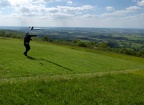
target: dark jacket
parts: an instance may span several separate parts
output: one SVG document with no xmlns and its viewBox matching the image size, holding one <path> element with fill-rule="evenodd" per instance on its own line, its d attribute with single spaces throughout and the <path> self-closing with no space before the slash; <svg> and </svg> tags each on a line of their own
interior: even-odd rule
<svg viewBox="0 0 144 105">
<path fill-rule="evenodd" d="M 31 39 L 32 41 L 31 37 L 34 37 L 38 35 L 31 35 L 28 33 L 26 33 L 26 35 L 24 39 L 24 44 L 29 44 L 30 42 Z"/>
<path fill-rule="evenodd" d="M 30 40 L 32 40 L 31 37 L 31 35 L 26 35 L 24 39 L 24 44 L 29 44 Z"/>
</svg>

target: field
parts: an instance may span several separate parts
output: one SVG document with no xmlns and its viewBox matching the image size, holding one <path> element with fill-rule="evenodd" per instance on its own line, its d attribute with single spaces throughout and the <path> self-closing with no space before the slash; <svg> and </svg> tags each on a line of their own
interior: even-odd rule
<svg viewBox="0 0 144 105">
<path fill-rule="evenodd" d="M 144 70 L 144 59 L 136 57 L 113 53 L 95 50 L 90 50 L 90 49 L 71 46 L 58 45 L 46 42 L 36 41 L 33 40 L 31 43 L 31 49 L 28 54 L 28 57 L 24 56 L 23 53 L 25 49 L 23 45 L 23 40 L 19 39 L 4 38 L 0 37 L 0 100 L 0 105 L 17 105 L 21 104 L 28 105 L 87 105 L 106 104 L 110 105 L 115 104 L 123 104 L 144 105 Z"/>
</svg>

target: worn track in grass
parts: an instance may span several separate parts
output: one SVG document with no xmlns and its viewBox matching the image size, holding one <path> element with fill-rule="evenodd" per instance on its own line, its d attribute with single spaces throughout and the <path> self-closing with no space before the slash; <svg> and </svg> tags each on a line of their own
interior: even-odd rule
<svg viewBox="0 0 144 105">
<path fill-rule="evenodd" d="M 23 81 L 36 80 L 42 80 L 47 81 L 52 79 L 56 80 L 63 79 L 68 79 L 77 78 L 84 77 L 88 78 L 97 76 L 99 76 L 97 77 L 106 75 L 119 74 L 126 74 L 135 72 L 139 71 L 143 71 L 144 69 L 142 68 L 138 68 L 136 69 L 132 69 L 126 70 L 116 71 L 102 72 L 88 73 L 71 74 L 67 74 L 57 75 L 58 74 L 54 75 L 43 75 L 33 76 L 25 77 L 11 78 L 4 78 L 0 79 L 0 83 L 11 83 Z"/>
</svg>

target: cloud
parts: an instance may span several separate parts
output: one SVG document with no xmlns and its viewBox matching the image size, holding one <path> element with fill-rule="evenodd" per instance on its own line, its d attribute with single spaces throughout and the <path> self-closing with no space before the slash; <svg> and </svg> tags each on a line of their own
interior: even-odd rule
<svg viewBox="0 0 144 105">
<path fill-rule="evenodd" d="M 73 4 L 72 0 L 0 0 L 3 2 L 4 1 L 11 4 L 13 7 L 21 7 L 22 5 L 25 6 L 23 5 L 27 6 L 32 5 L 30 6 L 35 5 L 47 5 L 49 3 L 64 2 L 69 5 L 72 5 Z"/>
<path fill-rule="evenodd" d="M 144 0 L 140 0 L 139 2 L 138 0 L 138 6 L 144 6 Z"/>
<path fill-rule="evenodd" d="M 72 5 L 73 3 L 73 1 L 71 0 L 32 0 L 32 2 L 39 3 L 47 3 L 60 2 L 65 2 L 69 5 Z"/>
<path fill-rule="evenodd" d="M 79 7 L 65 6 L 61 6 L 51 7 L 49 8 L 42 5 L 38 6 L 37 6 L 31 5 L 33 6 L 27 6 L 29 7 L 25 6 L 24 6 L 17 8 L 16 9 L 17 13 L 22 14 L 25 16 L 35 16 L 33 15 L 39 16 L 43 16 L 47 15 L 56 16 L 56 15 L 60 16 L 60 13 L 62 17 L 62 13 L 64 16 L 71 16 L 73 14 L 78 14 L 80 12 L 82 13 L 93 9 L 93 6 L 88 5 L 84 5 Z"/>
<path fill-rule="evenodd" d="M 136 11 L 140 9 L 140 7 L 136 6 L 131 6 L 123 10 L 118 10 L 111 13 L 105 13 L 100 16 L 123 16 Z"/>
<path fill-rule="evenodd" d="M 77 16 L 78 15 L 82 15 L 86 13 L 84 12 L 91 10 L 93 7 L 89 5 L 85 5 L 78 7 L 64 6 L 60 6 L 48 8 L 45 8 L 45 13 L 46 14 L 42 15 L 47 17 L 47 15 L 52 17 L 51 18 L 61 19 L 64 18 L 62 19 L 69 18 L 73 18 Z"/>
<path fill-rule="evenodd" d="M 0 0 L 0 7 L 4 8 L 9 7 L 12 5 L 6 0 Z"/>
<path fill-rule="evenodd" d="M 73 14 L 81 14 L 88 11 L 93 9 L 94 7 L 90 5 L 83 5 L 78 7 L 76 6 L 72 6 L 73 2 L 72 0 L 0 0 L 1 5 L 5 6 L 4 5 L 4 4 L 8 6 L 11 6 L 12 9 L 10 10 L 13 10 L 13 14 L 17 14 L 23 16 L 48 16 L 46 15 L 54 16 L 59 15 L 57 16 L 62 16 L 62 14 L 67 17 L 68 16 L 73 16 Z M 52 3 L 54 2 L 63 2 L 68 5 L 62 6 L 48 7 L 47 5 L 48 3 Z"/>
<path fill-rule="evenodd" d="M 140 9 L 140 7 L 136 6 L 131 6 L 125 9 L 127 10 L 125 11 L 132 12 L 136 11 Z"/>
<path fill-rule="evenodd" d="M 48 26 L 73 26 L 84 27 L 82 26 L 91 27 L 144 27 L 144 23 L 143 20 L 144 14 L 142 14 L 143 10 L 143 4 L 144 0 L 136 0 L 135 3 L 137 3 L 137 6 L 130 6 L 126 8 L 120 10 L 116 10 L 113 6 L 107 6 L 107 7 L 103 9 L 97 8 L 91 4 L 92 5 L 88 4 L 87 5 L 83 4 L 79 4 L 75 1 L 71 0 L 0 0 L 0 21 L 1 19 L 0 25 L 20 25 L 18 26 L 25 25 Z M 101 11 L 101 10 L 105 10 L 106 11 Z"/>
<path fill-rule="evenodd" d="M 108 11 L 112 11 L 116 9 L 115 8 L 111 6 L 110 6 L 106 7 L 107 12 Z"/>
<path fill-rule="evenodd" d="M 7 0 L 7 2 L 8 2 L 13 6 L 17 6 L 18 7 L 22 5 L 30 4 L 30 1 L 28 0 Z"/>
<path fill-rule="evenodd" d="M 73 1 L 71 0 L 67 0 L 67 4 L 70 5 L 74 4 L 73 3 Z"/>
<path fill-rule="evenodd" d="M 129 16 L 117 17 L 110 16 L 112 17 L 102 17 L 98 15 L 90 15 L 83 17 L 82 15 L 79 19 L 77 18 L 81 24 L 87 24 L 87 26 L 91 26 L 90 25 L 93 27 L 108 27 L 123 28 L 121 27 L 125 28 L 129 27 L 130 28 L 141 28 L 139 27 L 143 28 L 142 27 L 144 28 L 144 23 L 143 21 L 144 13 L 140 13 L 142 14 L 133 15 Z"/>
<path fill-rule="evenodd" d="M 82 5 L 84 6 L 77 7 L 63 6 L 57 6 L 57 8 L 59 11 L 66 12 L 72 12 L 73 11 L 74 12 L 79 11 L 83 11 L 92 10 L 93 8 L 93 6 L 89 5 Z"/>
</svg>

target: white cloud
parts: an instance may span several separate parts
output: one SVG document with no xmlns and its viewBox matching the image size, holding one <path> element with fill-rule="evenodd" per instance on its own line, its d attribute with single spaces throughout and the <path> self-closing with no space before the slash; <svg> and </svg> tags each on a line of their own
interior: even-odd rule
<svg viewBox="0 0 144 105">
<path fill-rule="evenodd" d="M 32 2 L 39 3 L 46 3 L 59 2 L 65 2 L 69 5 L 72 5 L 73 3 L 73 1 L 71 0 L 32 0 Z"/>
<path fill-rule="evenodd" d="M 64 2 L 67 3 L 68 5 L 72 5 L 73 4 L 73 1 L 72 0 L 1 0 L 2 1 L 2 3 L 5 3 L 5 2 L 11 4 L 12 6 L 14 6 L 14 7 L 20 7 L 25 5 L 25 6 L 28 6 L 29 7 L 29 6 L 33 6 L 33 5 L 44 5 L 48 3 L 53 3 L 53 2 Z M 6 1 L 4 2 L 4 1 Z"/>
<path fill-rule="evenodd" d="M 6 0 L 0 0 L 0 7 L 5 8 L 11 6 L 11 4 Z"/>
<path fill-rule="evenodd" d="M 69 6 L 73 4 L 73 1 L 71 0 L 1 0 L 1 1 L 3 4 L 4 6 L 4 4 L 11 5 L 11 7 L 13 10 L 13 15 L 14 13 L 16 14 L 26 16 L 41 16 L 49 14 L 49 15 L 54 16 L 58 15 L 59 16 L 63 14 L 65 16 L 72 16 L 69 14 L 82 14 L 82 13 L 93 9 L 93 6 L 89 5 L 85 5 L 77 7 L 75 6 Z M 64 2 L 68 5 L 63 6 L 47 7 L 47 3 L 51 3 L 54 2 Z M 3 2 L 4 1 L 6 2 Z"/>
<path fill-rule="evenodd" d="M 140 0 L 139 2 L 138 0 L 138 5 L 140 6 L 144 6 L 144 0 Z"/>
<path fill-rule="evenodd" d="M 111 13 L 105 13 L 100 16 L 123 16 L 136 11 L 140 9 L 140 7 L 135 6 L 131 6 L 123 10 L 121 10 L 115 11 Z"/>
<path fill-rule="evenodd" d="M 67 4 L 70 5 L 74 4 L 73 3 L 73 1 L 71 0 L 67 0 Z"/>
<path fill-rule="evenodd" d="M 80 7 L 63 6 L 52 7 L 48 8 L 42 5 L 38 6 L 30 6 L 26 7 L 28 6 L 24 6 L 17 8 L 16 9 L 17 13 L 25 15 L 29 15 L 31 16 L 35 14 L 36 15 L 42 16 L 45 15 L 49 14 L 50 15 L 54 14 L 54 15 L 58 14 L 58 15 L 62 14 L 66 14 L 64 16 L 71 14 L 78 14 L 80 12 L 85 12 L 91 10 L 93 7 L 89 5 L 84 5 Z"/>
<path fill-rule="evenodd" d="M 13 6 L 18 6 L 23 5 L 30 4 L 30 1 L 28 0 L 6 0 Z"/>
<path fill-rule="evenodd" d="M 136 6 L 131 6 L 125 9 L 129 12 L 133 12 L 136 11 L 140 9 L 140 7 Z"/>
<path fill-rule="evenodd" d="M 67 26 L 72 27 L 70 26 L 79 27 L 117 27 L 115 28 L 124 27 L 132 27 L 130 28 L 139 27 L 144 27 L 144 23 L 143 20 L 144 14 L 139 14 L 131 16 L 117 17 L 104 17 L 97 15 L 88 14 L 77 16 L 72 15 L 74 14 L 61 13 L 58 13 L 54 14 L 48 14 L 44 16 L 40 16 L 28 17 L 24 17 L 20 15 L 14 14 L 10 16 L 0 16 L 0 20 L 4 20 L 6 21 L 1 21 L 0 25 L 1 24 L 7 25 L 11 24 L 16 25 L 22 26 L 20 25 L 29 26 L 33 25 L 36 26 Z"/>
<path fill-rule="evenodd" d="M 109 6 L 105 8 L 107 9 L 105 10 L 111 11 L 115 10 L 115 8 L 111 6 Z"/>
<path fill-rule="evenodd" d="M 143 21 L 144 13 L 135 15 L 130 16 L 116 17 L 110 16 L 112 17 L 103 17 L 96 15 L 92 15 L 84 16 L 84 17 L 82 16 L 78 19 L 80 23 L 84 25 L 84 24 L 88 24 L 86 25 L 89 26 L 91 25 L 93 27 L 108 27 L 123 28 L 121 27 L 125 28 L 129 27 L 130 28 L 137 28 L 135 27 L 140 28 L 141 26 L 141 28 L 143 27 L 144 29 L 144 23 Z"/>
<path fill-rule="evenodd" d="M 82 26 L 91 27 L 144 27 L 144 24 L 143 20 L 144 14 L 140 13 L 141 12 L 143 8 L 143 4 L 144 0 L 134 1 L 139 4 L 136 5 L 138 6 L 131 6 L 121 10 L 116 10 L 113 6 L 109 6 L 105 8 L 103 10 L 105 9 L 105 11 L 101 11 L 100 9 L 101 7 L 96 9 L 93 5 L 88 5 L 78 4 L 72 0 L 0 0 L 0 21 L 1 19 L 0 25 L 19 25 L 19 26 L 23 25 L 50 26 L 75 26 L 84 27 Z M 56 2 L 63 5 L 52 6 L 55 2 Z M 142 9 L 141 10 L 141 11 L 138 10 Z"/>
<path fill-rule="evenodd" d="M 85 11 L 93 9 L 93 6 L 88 5 L 84 5 L 80 7 L 76 7 L 64 6 L 57 6 L 57 9 L 63 12 L 68 12 L 75 11 L 73 12 L 80 11 Z"/>
</svg>

